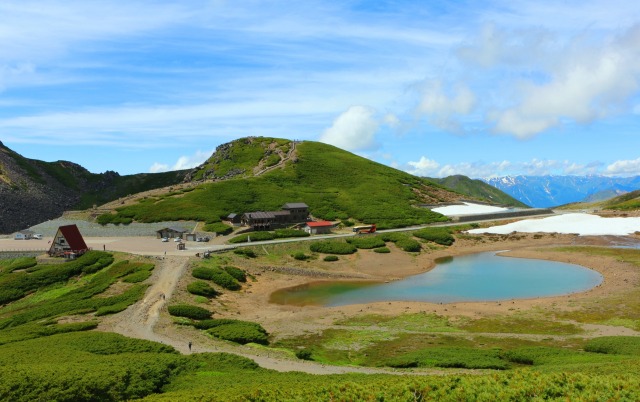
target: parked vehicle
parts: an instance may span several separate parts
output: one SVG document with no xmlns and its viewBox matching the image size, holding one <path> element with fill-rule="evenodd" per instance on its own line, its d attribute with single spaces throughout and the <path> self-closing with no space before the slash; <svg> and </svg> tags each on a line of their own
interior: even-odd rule
<svg viewBox="0 0 640 402">
<path fill-rule="evenodd" d="M 39 240 L 43 238 L 43 235 L 41 234 L 35 234 L 31 237 L 34 239 L 38 239 Z"/>
<path fill-rule="evenodd" d="M 160 240 L 163 242 L 167 242 L 170 240 L 166 237 L 164 237 Z"/>
<path fill-rule="evenodd" d="M 174 242 L 180 242 L 183 240 L 179 237 L 176 237 L 174 240 Z"/>
</svg>

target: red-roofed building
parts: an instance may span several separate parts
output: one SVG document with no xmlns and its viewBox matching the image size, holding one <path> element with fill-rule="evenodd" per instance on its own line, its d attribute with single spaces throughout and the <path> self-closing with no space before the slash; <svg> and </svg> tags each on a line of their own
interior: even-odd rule
<svg viewBox="0 0 640 402">
<path fill-rule="evenodd" d="M 73 259 L 83 254 L 89 250 L 78 228 L 74 223 L 73 225 L 60 226 L 56 234 L 53 239 L 51 246 L 48 253 L 52 256 L 63 256 L 66 258 Z"/>
<path fill-rule="evenodd" d="M 328 234 L 334 226 L 333 222 L 327 221 L 315 221 L 313 222 L 307 222 L 304 227 L 305 231 L 310 234 Z"/>
</svg>

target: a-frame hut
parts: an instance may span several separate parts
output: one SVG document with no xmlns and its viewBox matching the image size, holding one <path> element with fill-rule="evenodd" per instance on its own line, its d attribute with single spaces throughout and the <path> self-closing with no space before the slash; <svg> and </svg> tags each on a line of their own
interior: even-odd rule
<svg viewBox="0 0 640 402">
<path fill-rule="evenodd" d="M 73 259 L 83 254 L 89 250 L 78 228 L 74 223 L 73 225 L 60 226 L 56 234 L 53 239 L 51 246 L 48 253 L 52 256 L 63 256 L 69 259 Z"/>
</svg>

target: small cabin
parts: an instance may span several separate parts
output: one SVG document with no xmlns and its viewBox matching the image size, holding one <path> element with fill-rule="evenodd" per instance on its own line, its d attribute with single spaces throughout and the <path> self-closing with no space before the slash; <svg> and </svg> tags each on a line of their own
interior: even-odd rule
<svg viewBox="0 0 640 402">
<path fill-rule="evenodd" d="M 335 226 L 332 222 L 328 221 L 315 221 L 313 222 L 307 222 L 304 227 L 304 231 L 310 234 L 327 234 L 331 233 L 331 229 Z"/>
<path fill-rule="evenodd" d="M 157 238 L 183 238 L 184 234 L 189 232 L 187 230 L 180 227 L 167 227 L 169 228 L 164 228 L 156 231 L 157 235 Z"/>
<path fill-rule="evenodd" d="M 73 225 L 60 226 L 57 231 L 51 243 L 51 246 L 48 252 L 49 255 L 59 257 L 63 256 L 68 259 L 74 259 L 79 256 L 90 250 L 86 244 L 78 228 L 74 223 Z"/>
<path fill-rule="evenodd" d="M 236 213 L 230 213 L 227 217 L 227 221 L 228 221 L 234 226 L 238 226 L 241 224 L 242 216 Z"/>
</svg>

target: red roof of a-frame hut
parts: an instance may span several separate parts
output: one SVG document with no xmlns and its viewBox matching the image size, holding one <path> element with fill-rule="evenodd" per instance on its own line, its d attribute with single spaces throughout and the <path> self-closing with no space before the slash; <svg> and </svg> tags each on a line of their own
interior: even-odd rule
<svg viewBox="0 0 640 402">
<path fill-rule="evenodd" d="M 72 252 L 77 253 L 83 253 L 89 249 L 84 240 L 78 228 L 74 223 L 73 225 L 60 226 L 55 236 L 49 251 L 49 255 L 59 255 L 62 253 Z M 64 241 L 59 241 L 60 237 L 64 237 Z"/>
<path fill-rule="evenodd" d="M 60 226 L 59 230 L 63 235 L 72 250 L 84 250 L 88 249 L 88 248 L 78 228 L 75 224 L 70 225 Z"/>
</svg>

